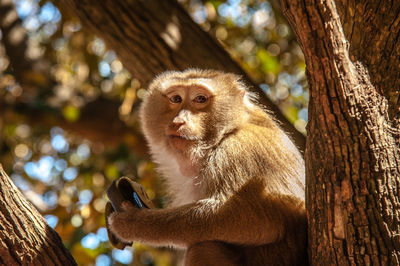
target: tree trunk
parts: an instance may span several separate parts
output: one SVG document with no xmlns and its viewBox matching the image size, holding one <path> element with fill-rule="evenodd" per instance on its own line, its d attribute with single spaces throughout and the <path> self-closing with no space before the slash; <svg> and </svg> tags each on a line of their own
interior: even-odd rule
<svg viewBox="0 0 400 266">
<path fill-rule="evenodd" d="M 400 149 L 399 110 L 400 54 L 400 1 L 383 1 L 281 0 L 284 12 L 296 33 L 305 55 L 310 88 L 309 122 L 306 146 L 307 190 L 307 208 L 309 223 L 309 249 L 311 264 L 316 265 L 400 265 Z"/>
<path fill-rule="evenodd" d="M 77 265 L 68 251 L 64 246 L 58 234 L 49 226 L 41 215 L 30 202 L 25 199 L 24 197 L 11 181 L 0 165 L 0 260 L 0 265 Z"/>
<path fill-rule="evenodd" d="M 66 7 L 79 17 L 84 26 L 88 26 L 91 31 L 103 39 L 109 47 L 115 51 L 126 68 L 145 86 L 158 74 L 167 70 L 181 70 L 192 67 L 218 69 L 243 75 L 244 79 L 260 96 L 261 100 L 276 116 L 278 120 L 282 122 L 282 127 L 291 134 L 297 145 L 304 151 L 305 139 L 283 115 L 279 110 L 249 78 L 236 62 L 234 62 L 224 49 L 195 23 L 175 0 L 167 0 L 161 1 L 153 0 L 145 1 L 137 0 L 115 1 L 99 1 L 61 0 L 61 7 Z"/>
</svg>

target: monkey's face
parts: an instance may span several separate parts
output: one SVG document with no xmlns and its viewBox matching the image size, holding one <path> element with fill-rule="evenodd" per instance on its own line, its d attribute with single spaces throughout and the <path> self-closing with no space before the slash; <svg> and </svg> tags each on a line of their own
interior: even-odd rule
<svg viewBox="0 0 400 266">
<path fill-rule="evenodd" d="M 183 72 L 168 72 L 160 76 L 150 85 L 148 93 L 142 105 L 141 112 L 141 120 L 144 133 L 153 151 L 164 149 L 171 152 L 187 155 L 197 153 L 202 149 L 212 146 L 219 142 L 223 135 L 235 129 L 241 123 L 245 116 L 244 98 L 245 92 L 237 81 L 237 77 L 217 72 L 187 71 Z"/>
<path fill-rule="evenodd" d="M 213 93 L 210 89 L 199 85 L 195 85 L 185 86 L 179 85 L 169 87 L 166 91 L 162 93 L 166 107 L 166 111 L 164 115 L 166 123 L 165 131 L 165 135 L 167 143 L 171 149 L 183 152 L 186 151 L 203 140 L 205 136 L 205 127 L 204 123 L 207 116 L 207 112 L 212 104 Z"/>
<path fill-rule="evenodd" d="M 169 150 L 175 152 L 183 153 L 190 152 L 191 149 L 197 146 L 206 138 L 207 132 L 205 123 L 207 119 L 213 100 L 213 92 L 208 88 L 204 86 L 191 84 L 192 85 L 175 85 L 169 86 L 164 90 L 155 90 L 149 93 L 142 109 L 142 117 L 146 114 L 146 118 L 142 120 L 143 128 L 150 142 L 154 142 L 159 145 L 161 144 Z"/>
</svg>

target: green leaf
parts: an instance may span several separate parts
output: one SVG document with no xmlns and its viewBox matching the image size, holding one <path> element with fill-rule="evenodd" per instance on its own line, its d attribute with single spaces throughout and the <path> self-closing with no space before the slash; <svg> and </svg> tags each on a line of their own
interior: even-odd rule
<svg viewBox="0 0 400 266">
<path fill-rule="evenodd" d="M 110 164 L 106 166 L 105 172 L 106 176 L 110 178 L 110 179 L 114 179 L 118 177 L 119 173 L 119 172 L 115 165 L 111 164 Z"/>
<path fill-rule="evenodd" d="M 65 118 L 67 120 L 71 122 L 77 121 L 79 119 L 80 115 L 80 111 L 77 107 L 70 105 L 68 105 L 63 108 L 63 115 Z"/>
<path fill-rule="evenodd" d="M 276 56 L 272 56 L 268 51 L 264 49 L 260 49 L 257 53 L 257 57 L 259 60 L 261 64 L 261 67 L 264 73 L 270 72 L 276 75 L 279 74 L 279 73 L 281 69 L 280 64 Z"/>
</svg>

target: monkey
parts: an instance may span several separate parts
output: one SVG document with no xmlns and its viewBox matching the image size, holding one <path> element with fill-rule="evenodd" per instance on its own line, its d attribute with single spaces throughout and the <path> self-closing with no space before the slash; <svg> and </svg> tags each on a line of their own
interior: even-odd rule
<svg viewBox="0 0 400 266">
<path fill-rule="evenodd" d="M 165 209 L 139 209 L 124 201 L 122 212 L 116 212 L 109 217 L 110 230 L 120 239 L 127 241 L 137 241 L 156 246 L 170 246 L 185 250 L 184 265 L 307 265 L 307 222 L 305 208 L 305 168 L 302 156 L 290 138 L 280 127 L 270 114 L 258 103 L 257 98 L 247 87 L 239 75 L 213 70 L 188 69 L 184 71 L 167 71 L 156 77 L 150 84 L 139 111 L 140 122 L 153 159 L 165 180 L 172 203 Z"/>
</svg>

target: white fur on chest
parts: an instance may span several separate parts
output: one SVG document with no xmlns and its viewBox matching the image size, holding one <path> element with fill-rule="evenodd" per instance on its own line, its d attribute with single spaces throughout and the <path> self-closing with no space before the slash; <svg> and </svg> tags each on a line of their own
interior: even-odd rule
<svg viewBox="0 0 400 266">
<path fill-rule="evenodd" d="M 172 199 L 172 206 L 178 206 L 194 202 L 202 198 L 202 193 L 201 183 L 199 179 L 196 175 L 188 176 L 183 175 L 180 170 L 181 168 L 176 157 L 168 151 L 163 147 L 159 145 L 152 145 L 152 152 L 154 161 L 157 163 L 159 172 L 161 173 L 163 177 L 166 181 L 168 188 L 168 192 Z"/>
</svg>

